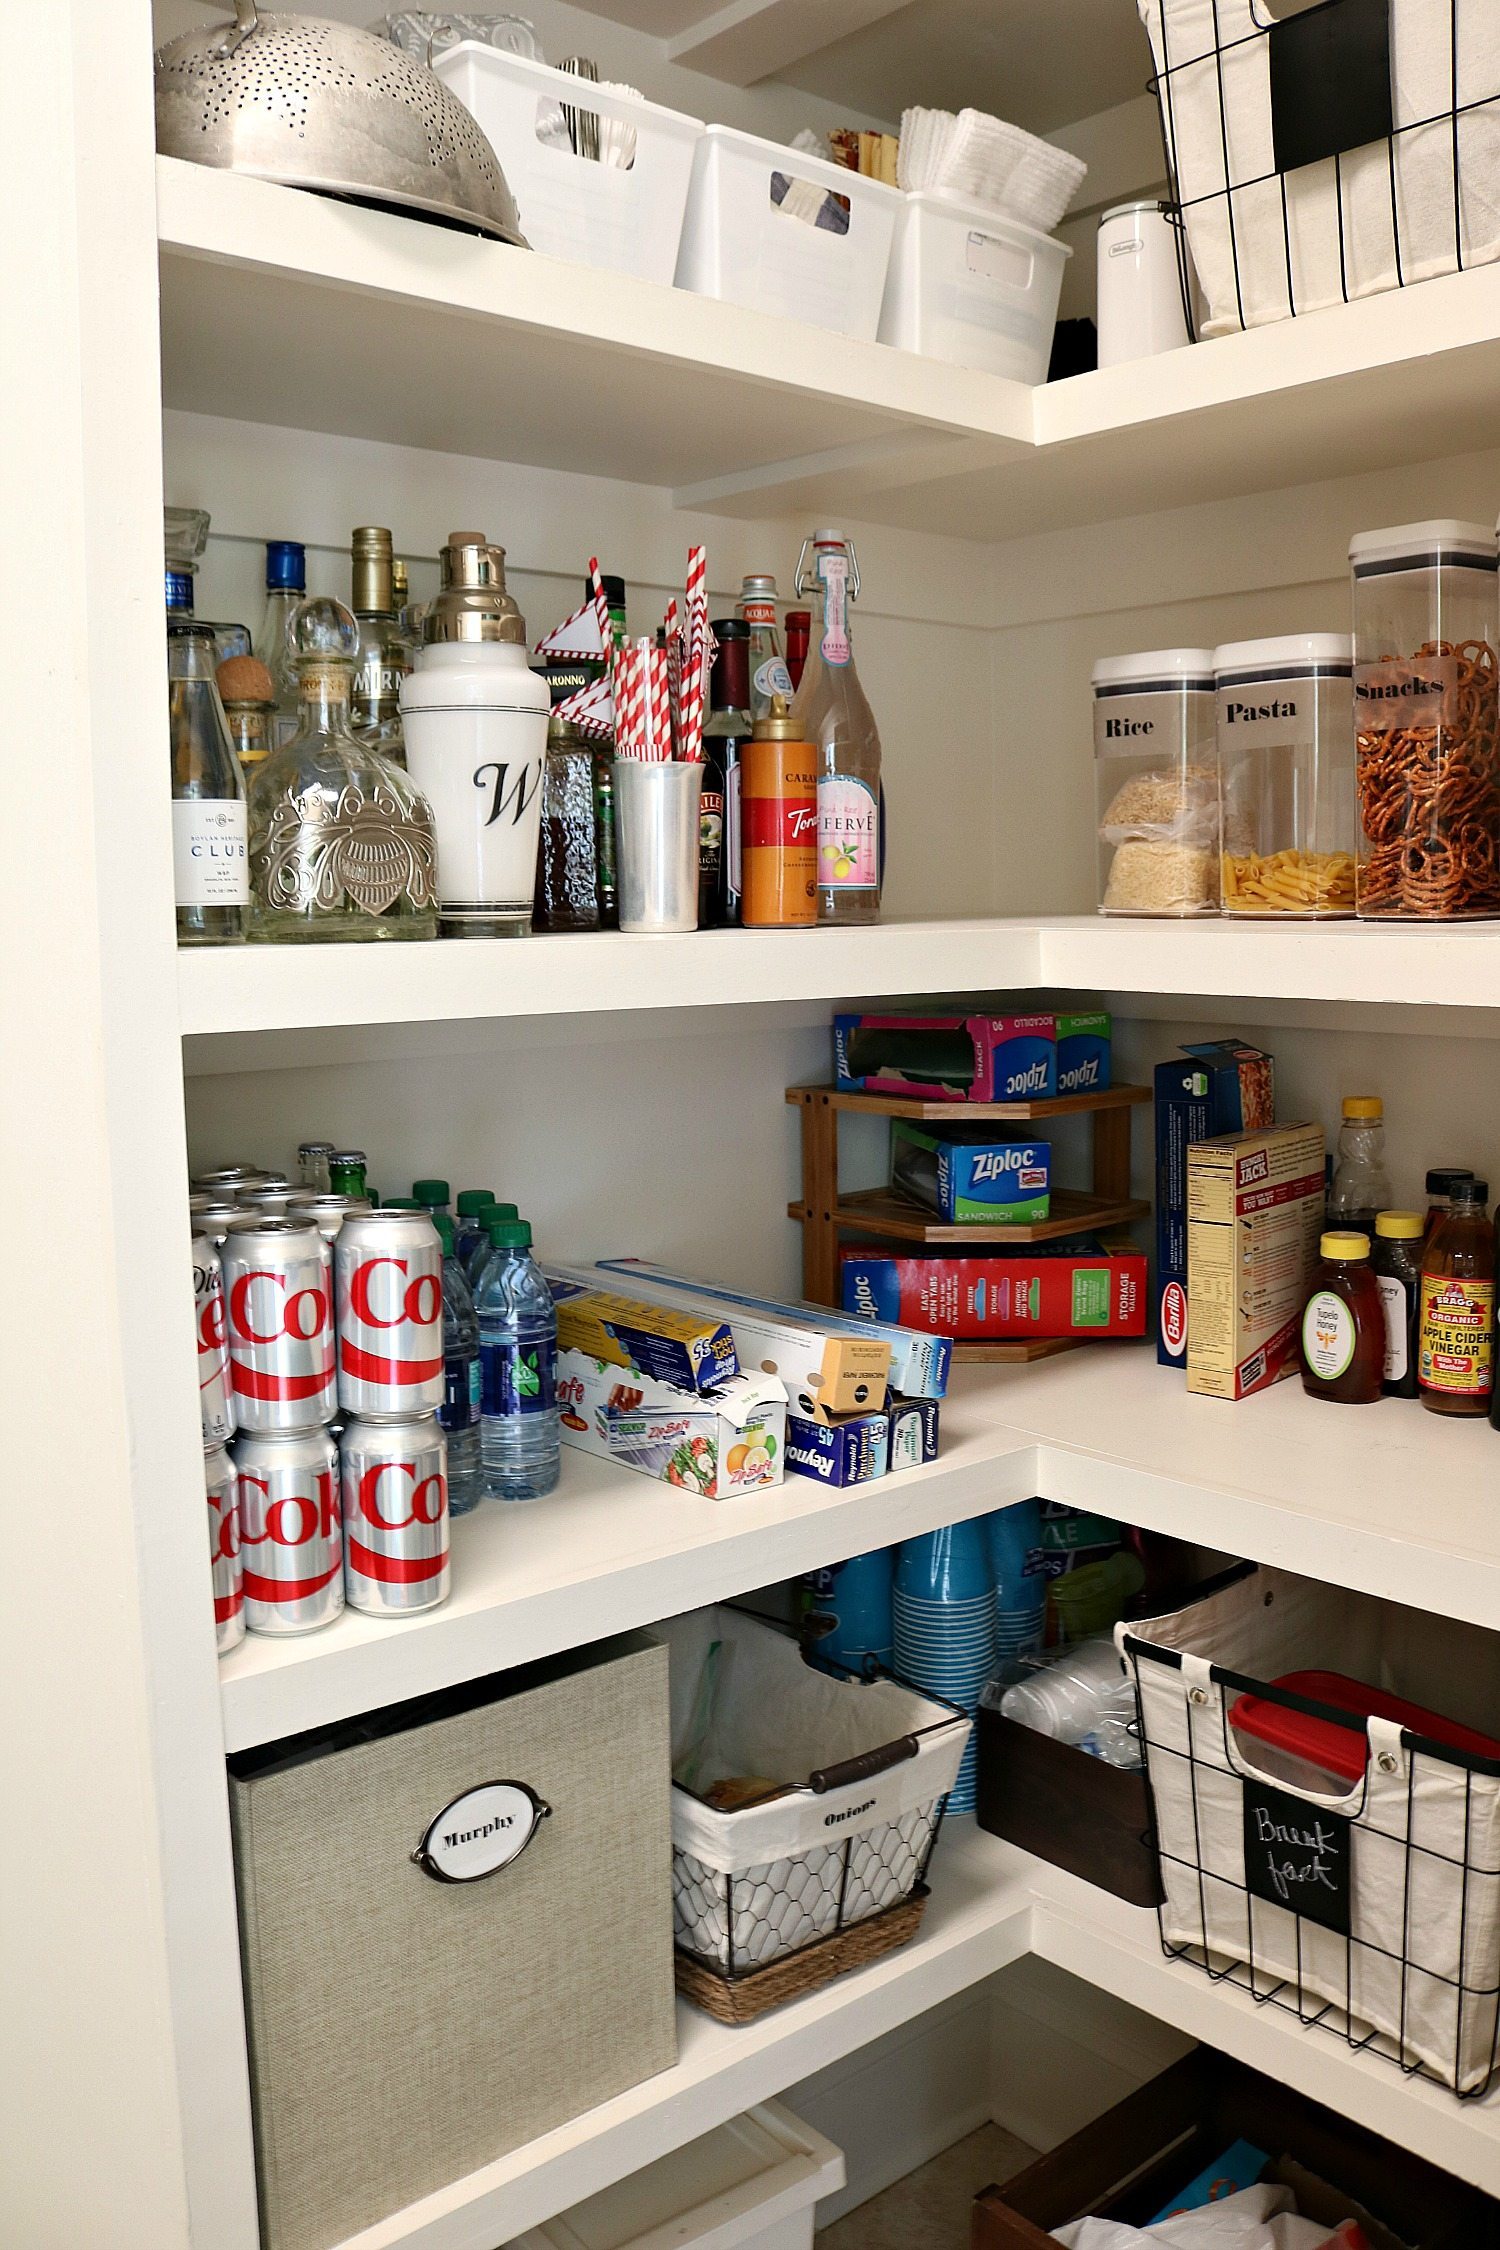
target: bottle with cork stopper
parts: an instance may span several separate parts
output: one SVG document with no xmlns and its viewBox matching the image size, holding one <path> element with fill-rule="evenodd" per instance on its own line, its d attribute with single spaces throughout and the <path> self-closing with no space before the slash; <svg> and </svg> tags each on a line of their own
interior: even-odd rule
<svg viewBox="0 0 1500 2250">
<path fill-rule="evenodd" d="M 245 777 L 268 756 L 274 746 L 276 711 L 275 687 L 267 667 L 254 656 L 233 656 L 218 665 L 216 677 L 235 754 Z"/>
<path fill-rule="evenodd" d="M 741 870 L 743 923 L 748 927 L 810 927 L 818 920 L 817 873 L 817 754 L 796 723 L 783 696 L 775 694 L 768 712 L 754 722 L 752 738 L 744 747 L 741 795 Z"/>
</svg>

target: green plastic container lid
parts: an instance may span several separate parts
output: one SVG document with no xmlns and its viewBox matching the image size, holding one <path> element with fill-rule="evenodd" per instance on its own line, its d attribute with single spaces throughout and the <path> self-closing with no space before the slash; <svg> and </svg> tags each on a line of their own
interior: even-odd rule
<svg viewBox="0 0 1500 2250">
<path fill-rule="evenodd" d="M 450 1197 L 449 1182 L 441 1179 L 419 1179 L 413 1182 L 412 1195 L 419 1207 L 429 1207 L 448 1204 Z"/>
<path fill-rule="evenodd" d="M 459 1192 L 456 1207 L 460 1216 L 477 1216 L 486 1206 L 495 1200 L 492 1190 L 478 1188 L 469 1188 Z"/>
<path fill-rule="evenodd" d="M 516 1217 L 493 1218 L 488 1225 L 489 1240 L 496 1248 L 507 1249 L 530 1248 L 532 1243 L 532 1231 L 529 1223 Z"/>
</svg>

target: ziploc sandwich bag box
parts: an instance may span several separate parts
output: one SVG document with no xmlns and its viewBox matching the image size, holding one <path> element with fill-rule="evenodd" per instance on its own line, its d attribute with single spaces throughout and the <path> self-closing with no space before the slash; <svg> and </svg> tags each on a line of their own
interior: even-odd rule
<svg viewBox="0 0 1500 2250">
<path fill-rule="evenodd" d="M 559 1348 L 576 1350 L 685 1390 L 704 1391 L 741 1372 L 733 1335 L 724 1320 L 616 1293 L 595 1276 L 543 1269 L 557 1307 Z"/>
<path fill-rule="evenodd" d="M 1222 1134 L 1271 1125 L 1274 1118 L 1274 1063 L 1265 1052 L 1234 1039 L 1185 1046 L 1181 1057 L 1157 1065 L 1154 1076 L 1157 1361 L 1182 1367 L 1186 1363 L 1188 1318 L 1187 1273 L 1188 1150 L 1195 1143 Z"/>
<path fill-rule="evenodd" d="M 1057 1048 L 1054 1016 L 1050 1013 L 1006 1017 L 843 1014 L 834 1017 L 835 1079 L 839 1089 L 893 1094 L 934 1101 L 998 1102 L 1052 1098 L 1057 1093 Z"/>
<path fill-rule="evenodd" d="M 1047 1143 L 1005 1140 L 978 1126 L 927 1127 L 899 1118 L 892 1120 L 892 1184 L 947 1223 L 1027 1224 L 1047 1219 L 1050 1207 L 1050 1149 Z"/>
<path fill-rule="evenodd" d="M 740 1297 L 734 1292 L 666 1273 L 640 1260 L 610 1260 L 593 1270 L 553 1269 L 568 1281 L 599 1287 L 603 1276 L 639 1298 L 680 1311 L 722 1318 L 731 1331 L 742 1367 L 778 1375 L 785 1384 L 791 1410 L 809 1419 L 824 1421 L 840 1413 L 878 1410 L 884 1405 L 891 1374 L 890 1340 L 831 1310 Z"/>
<path fill-rule="evenodd" d="M 562 1442 L 627 1468 L 717 1501 L 781 1483 L 786 1455 L 786 1395 L 780 1380 L 763 1374 L 735 1375 L 704 1391 L 678 1388 L 574 1349 L 558 1350 L 556 1388 Z"/>
<path fill-rule="evenodd" d="M 864 1354 L 876 1338 L 883 1346 L 889 1387 L 907 1396 L 941 1398 L 945 1393 L 951 1362 L 951 1339 L 897 1325 L 871 1323 L 831 1308 L 802 1301 L 763 1299 L 671 1273 L 644 1260 L 603 1260 L 600 1269 L 620 1278 L 620 1285 L 664 1302 L 706 1306 L 721 1312 L 734 1331 L 744 1366 L 765 1366 L 763 1352 L 749 1348 L 752 1336 L 769 1337 L 768 1350 L 782 1352 L 791 1363 L 798 1348 L 796 1338 L 813 1335 L 823 1353 L 835 1344 L 847 1345 L 847 1352 L 829 1357 L 829 1366 L 865 1364 Z M 846 1407 L 835 1404 L 826 1384 L 822 1391 L 807 1385 L 809 1397 L 825 1399 L 823 1409 L 811 1418 L 883 1404 L 885 1399 L 851 1399 Z M 786 1368 L 778 1359 L 773 1370 L 787 1379 L 793 1412 L 806 1412 Z"/>
<path fill-rule="evenodd" d="M 842 1253 L 842 1295 L 847 1308 L 869 1307 L 872 1316 L 938 1327 L 961 1341 L 1143 1336 L 1147 1310 L 1147 1260 L 1126 1237 L 1081 1237 L 1062 1242 L 969 1254 L 870 1252 L 848 1249 Z"/>
<path fill-rule="evenodd" d="M 1112 1085 L 1112 1022 L 1108 1013 L 1101 1011 L 1068 1014 L 1058 1013 L 1055 1017 L 1056 1056 L 1056 1092 L 1059 1097 L 1107 1091 Z"/>
</svg>

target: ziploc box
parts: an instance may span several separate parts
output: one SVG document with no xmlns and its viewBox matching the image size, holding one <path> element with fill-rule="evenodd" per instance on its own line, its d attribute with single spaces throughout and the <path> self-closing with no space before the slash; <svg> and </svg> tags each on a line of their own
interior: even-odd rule
<svg viewBox="0 0 1500 2250">
<path fill-rule="evenodd" d="M 556 1384 L 561 1441 L 625 1467 L 717 1501 L 781 1483 L 786 1457 L 786 1406 L 784 1385 L 765 1374 L 731 1376 L 707 1391 L 679 1389 L 574 1349 L 558 1350 Z"/>
<path fill-rule="evenodd" d="M 702 1392 L 741 1372 L 733 1336 L 725 1320 L 617 1294 L 595 1277 L 543 1270 L 557 1306 L 559 1348 L 575 1350 L 686 1390 Z"/>
<path fill-rule="evenodd" d="M 840 1089 L 886 1093 L 936 1101 L 1000 1102 L 1051 1098 L 1057 1093 L 1057 1046 L 1053 1014 L 1002 1017 L 842 1014 L 833 1019 L 836 1082 Z"/>
<path fill-rule="evenodd" d="M 732 1334 L 740 1362 L 746 1369 L 776 1374 L 784 1381 L 792 1412 L 822 1422 L 837 1414 L 882 1409 L 891 1377 L 892 1346 L 889 1338 L 828 1309 L 740 1297 L 734 1291 L 672 1275 L 638 1260 L 610 1260 L 594 1270 L 554 1269 L 566 1280 L 598 1289 L 603 1275 L 633 1295 L 680 1312 L 721 1318 Z"/>
<path fill-rule="evenodd" d="M 846 1308 L 868 1307 L 872 1316 L 930 1325 L 965 1341 L 1144 1335 L 1147 1309 L 1147 1259 L 1124 1237 L 1080 1237 L 1071 1241 L 975 1255 L 873 1253 L 847 1249 L 842 1254 L 842 1292 Z"/>
<path fill-rule="evenodd" d="M 1196 1143 L 1188 1153 L 1188 1307 L 1187 1384 L 1188 1392 L 1229 1399 L 1245 1397 L 1299 1371 L 1301 1315 L 1317 1257 L 1324 1216 L 1324 1135 L 1319 1124 L 1301 1123 L 1215 1137 Z"/>
<path fill-rule="evenodd" d="M 1001 1140 L 978 1126 L 927 1128 L 901 1118 L 892 1121 L 892 1183 L 908 1197 L 935 1212 L 946 1223 L 1029 1224 L 1047 1219 L 1050 1207 L 1050 1150 L 1047 1143 Z"/>
<path fill-rule="evenodd" d="M 1060 1097 L 1105 1091 L 1112 1085 L 1112 1023 L 1108 1012 L 1096 1012 L 1055 1015 L 1056 1050 L 1056 1093 Z"/>
<path fill-rule="evenodd" d="M 604 1260 L 600 1266 L 645 1295 L 669 1303 L 702 1304 L 721 1311 L 738 1338 L 755 1327 L 776 1337 L 786 1330 L 788 1351 L 792 1332 L 810 1331 L 825 1343 L 842 1338 L 866 1348 L 872 1336 L 871 1324 L 829 1307 L 796 1300 L 780 1301 L 748 1296 L 725 1287 L 678 1276 L 643 1260 Z M 887 1351 L 887 1377 L 891 1388 L 908 1396 L 940 1398 L 945 1394 L 952 1356 L 950 1338 L 889 1324 L 873 1329 Z M 842 1409 L 825 1396 L 825 1408 L 814 1418 L 884 1402 L 865 1399 Z M 765 1360 L 741 1343 L 741 1359 L 747 1365 L 765 1365 Z M 774 1369 L 788 1380 L 794 1411 L 804 1412 L 784 1368 L 778 1363 Z"/>
<path fill-rule="evenodd" d="M 1270 1125 L 1274 1118 L 1274 1063 L 1265 1052 L 1234 1039 L 1185 1046 L 1181 1057 L 1157 1065 L 1154 1075 L 1157 1360 L 1166 1365 L 1185 1366 L 1188 1328 L 1187 1243 L 1188 1149 L 1208 1137 Z"/>
<path fill-rule="evenodd" d="M 884 1477 L 889 1467 L 890 1419 L 885 1410 L 876 1413 L 838 1418 L 822 1424 L 794 1414 L 788 1416 L 786 1438 L 786 1467 L 788 1475 L 804 1476 L 831 1488 L 844 1488 Z"/>
</svg>

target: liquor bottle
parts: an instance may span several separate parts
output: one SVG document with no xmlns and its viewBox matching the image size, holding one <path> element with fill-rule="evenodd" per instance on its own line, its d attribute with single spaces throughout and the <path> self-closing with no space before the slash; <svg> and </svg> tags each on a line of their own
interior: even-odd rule
<svg viewBox="0 0 1500 2250">
<path fill-rule="evenodd" d="M 411 655 L 402 634 L 394 594 L 394 563 L 391 531 L 382 527 L 360 527 L 352 535 L 352 606 L 359 628 L 359 653 L 350 700 L 353 729 L 398 765 L 405 765 L 404 737 L 399 702 L 401 682 L 411 667 Z"/>
<path fill-rule="evenodd" d="M 297 541 L 275 540 L 266 543 L 266 605 L 262 626 L 252 651 L 272 675 L 276 706 L 275 741 L 278 746 L 292 737 L 299 724 L 299 687 L 287 643 L 287 629 L 292 615 L 305 597 L 305 547 Z"/>
<path fill-rule="evenodd" d="M 784 658 L 777 629 L 777 590 L 774 575 L 747 575 L 743 580 L 738 610 L 749 630 L 749 706 L 752 720 L 770 715 L 773 695 L 780 694 L 789 706 L 795 690 Z"/>
<path fill-rule="evenodd" d="M 249 787 L 251 898 L 247 935 L 259 941 L 422 939 L 436 936 L 436 852 L 431 811 L 406 774 L 349 727 L 349 695 L 359 647 L 359 630 L 351 613 L 336 601 L 321 597 L 298 605 L 286 636 L 300 687 L 298 730 L 253 771 Z"/>
<path fill-rule="evenodd" d="M 244 787 L 215 680 L 215 652 L 212 628 L 179 610 L 168 614 L 169 735 L 173 805 L 173 849 L 177 932 L 179 944 L 238 942 L 244 934 L 243 911 L 248 901 L 247 826 Z"/>
<path fill-rule="evenodd" d="M 367 1196 L 367 1158 L 365 1152 L 355 1149 L 331 1150 L 328 1159 L 329 1189 L 333 1194 L 356 1197 Z"/>
<path fill-rule="evenodd" d="M 166 602 L 169 618 L 177 613 L 192 618 L 195 612 L 194 580 L 206 543 L 211 519 L 207 511 L 169 505 L 164 508 L 164 542 L 167 579 Z M 214 638 L 217 663 L 250 654 L 251 638 L 248 628 L 236 622 L 197 620 L 207 624 Z"/>
<path fill-rule="evenodd" d="M 594 811 L 594 758 L 590 748 L 574 726 L 554 709 L 549 720 L 533 928 L 549 932 L 598 929 L 600 919 Z"/>
<path fill-rule="evenodd" d="M 704 768 L 700 817 L 704 833 L 700 862 L 700 927 L 741 925 L 741 791 L 743 754 L 752 733 L 748 668 L 752 630 L 742 619 L 715 620 L 710 627 L 719 645 L 710 679 L 710 713 L 703 730 Z M 706 833 L 710 822 L 717 819 L 722 831 L 712 886 L 705 885 L 711 841 Z"/>
<path fill-rule="evenodd" d="M 244 774 L 263 761 L 273 747 L 275 714 L 273 685 L 267 668 L 252 656 L 240 656 L 218 663 L 217 680 L 235 753 Z"/>
<path fill-rule="evenodd" d="M 608 929 L 618 928 L 617 862 L 613 770 L 614 746 L 612 742 L 594 747 L 595 856 L 598 875 L 599 926 Z M 615 650 L 622 646 L 627 634 L 626 591 L 623 579 L 613 574 L 601 574 Z M 585 581 L 585 593 L 592 597 L 592 581 Z"/>
<path fill-rule="evenodd" d="M 421 605 L 414 605 L 410 602 L 407 564 L 402 557 L 392 556 L 392 602 L 397 615 L 398 635 L 406 652 L 408 665 L 421 643 L 420 624 Z"/>
<path fill-rule="evenodd" d="M 818 918 L 821 923 L 868 924 L 880 921 L 881 847 L 880 741 L 876 724 L 856 674 L 848 623 L 848 603 L 859 595 L 859 566 L 851 544 L 838 530 L 816 530 L 798 558 L 797 589 L 821 597 L 821 618 L 791 713 L 799 734 L 816 747 L 818 768 Z M 803 576 L 809 548 L 812 552 L 811 576 Z"/>
<path fill-rule="evenodd" d="M 811 612 L 804 609 L 788 610 L 786 617 L 786 661 L 794 692 L 800 684 L 807 657 L 811 624 Z"/>
</svg>

